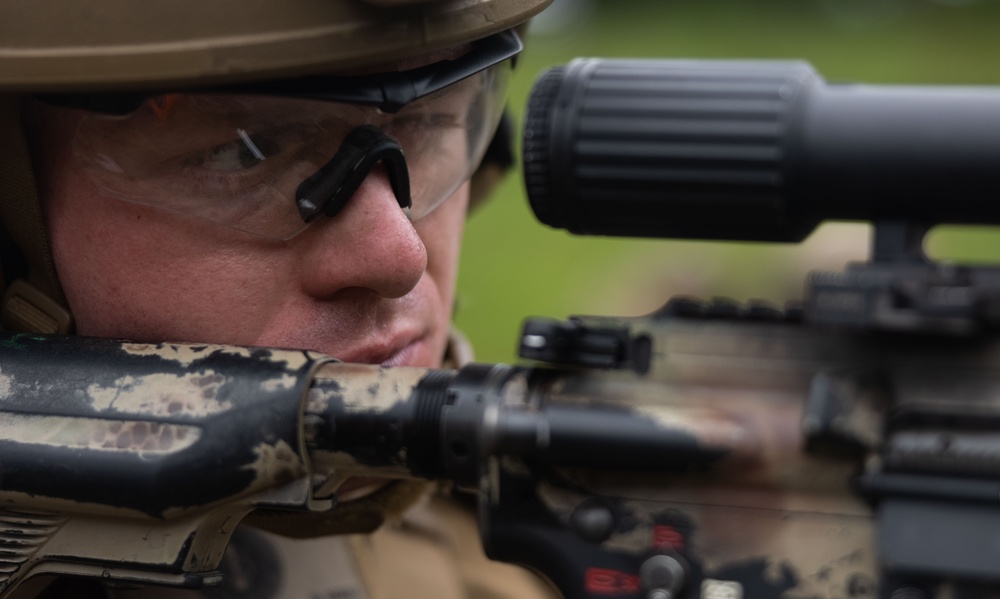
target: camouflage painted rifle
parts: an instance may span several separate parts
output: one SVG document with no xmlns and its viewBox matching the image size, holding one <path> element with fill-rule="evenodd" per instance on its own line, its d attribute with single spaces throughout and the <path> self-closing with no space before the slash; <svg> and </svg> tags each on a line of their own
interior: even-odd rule
<svg viewBox="0 0 1000 599">
<path fill-rule="evenodd" d="M 530 565 L 553 580 L 568 598 L 683 599 L 1000 597 L 1000 344 L 1000 279 L 996 270 L 935 266 L 919 252 L 922 232 L 935 222 L 994 222 L 1000 118 L 963 120 L 1000 102 L 985 92 L 850 90 L 831 99 L 811 70 L 735 65 L 682 64 L 695 79 L 679 78 L 669 65 L 583 61 L 542 81 L 533 97 L 526 142 L 526 170 L 534 208 L 544 221 L 584 232 L 738 238 L 742 223 L 749 238 L 795 239 L 824 217 L 877 220 L 873 261 L 838 273 L 813 275 L 804 305 L 780 310 L 764 305 L 674 300 L 650 317 L 529 321 L 521 338 L 522 356 L 547 366 L 473 365 L 456 371 L 350 365 L 308 352 L 204 345 L 145 345 L 81 338 L 0 337 L 0 596 L 34 573 L 78 574 L 133 582 L 195 586 L 210 583 L 235 525 L 258 507 L 322 512 L 335 505 L 337 483 L 352 475 L 447 479 L 478 491 L 483 542 L 490 557 Z M 925 119 L 939 115 L 975 145 L 976 152 L 914 150 Z M 949 184 L 978 200 L 962 195 L 936 213 L 930 197 Z M 872 176 L 873 155 L 908 155 Z M 825 184 L 838 193 L 879 191 L 841 207 Z M 849 126 L 851 113 L 871 131 L 887 127 L 874 141 Z M 836 143 L 814 149 L 818 130 Z M 665 119 L 659 108 L 695 111 Z M 856 140 L 862 160 L 848 155 Z"/>
<path fill-rule="evenodd" d="M 799 311 L 678 300 L 648 318 L 528 323 L 525 352 L 555 347 L 553 358 L 621 367 L 613 369 L 473 365 L 457 371 L 341 364 L 311 353 L 218 346 L 142 345 L 91 339 L 5 336 L 0 353 L 0 564 L 5 592 L 29 575 L 57 572 L 125 581 L 193 586 L 211 583 L 234 526 L 252 509 L 327 510 L 334 504 L 336 483 L 348 476 L 414 476 L 449 479 L 479 491 L 484 544 L 493 558 L 530 565 L 554 580 L 567 597 L 877 597 L 879 589 L 922 588 L 945 579 L 971 597 L 985 597 L 995 578 L 1000 527 L 996 418 L 1000 410 L 1000 346 L 993 337 L 905 336 L 820 329 L 803 324 Z"/>
</svg>

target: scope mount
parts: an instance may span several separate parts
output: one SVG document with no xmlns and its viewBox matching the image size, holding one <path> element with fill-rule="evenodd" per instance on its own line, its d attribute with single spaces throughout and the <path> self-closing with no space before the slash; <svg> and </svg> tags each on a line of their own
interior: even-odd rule
<svg viewBox="0 0 1000 599">
<path fill-rule="evenodd" d="M 887 331 L 916 334 L 943 334 L 953 336 L 971 336 L 987 334 L 1000 328 L 1000 268 L 964 266 L 930 260 L 923 250 L 923 239 L 932 226 L 906 221 L 874 221 L 870 261 L 851 263 L 842 271 L 813 271 L 808 278 L 803 302 L 790 302 L 782 309 L 761 301 L 751 301 L 744 305 L 720 297 L 707 302 L 684 296 L 675 296 L 654 315 L 659 318 L 733 319 L 764 322 L 780 322 L 873 332 Z M 586 322 L 578 316 L 564 321 L 536 318 L 525 320 L 520 342 L 520 358 L 565 366 L 630 370 L 642 375 L 649 369 L 652 352 L 651 339 L 642 335 L 634 335 L 626 326 Z"/>
<path fill-rule="evenodd" d="M 990 331 L 1000 326 L 1000 268 L 965 266 L 930 260 L 923 251 L 923 238 L 931 226 L 920 223 L 897 221 L 875 221 L 873 225 L 873 241 L 870 262 L 848 264 L 845 270 L 840 272 L 820 271 L 811 273 L 807 282 L 803 314 L 806 323 L 875 331 L 892 331 L 970 336 Z"/>
</svg>

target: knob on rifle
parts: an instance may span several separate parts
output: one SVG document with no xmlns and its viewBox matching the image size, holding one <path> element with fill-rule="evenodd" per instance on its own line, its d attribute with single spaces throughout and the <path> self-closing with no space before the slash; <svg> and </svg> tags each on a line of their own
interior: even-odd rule
<svg viewBox="0 0 1000 599">
<path fill-rule="evenodd" d="M 639 572 L 640 584 L 645 593 L 645 599 L 674 599 L 678 597 L 688 577 L 689 568 L 681 556 L 661 554 L 648 558 L 642 565 Z"/>
<path fill-rule="evenodd" d="M 575 318 L 565 321 L 539 318 L 525 320 L 522 331 L 519 352 L 521 358 L 565 366 L 579 366 L 591 368 L 629 369 L 644 375 L 649 369 L 651 350 L 651 341 L 647 335 L 632 336 L 627 327 L 597 327 L 585 325 Z"/>
</svg>

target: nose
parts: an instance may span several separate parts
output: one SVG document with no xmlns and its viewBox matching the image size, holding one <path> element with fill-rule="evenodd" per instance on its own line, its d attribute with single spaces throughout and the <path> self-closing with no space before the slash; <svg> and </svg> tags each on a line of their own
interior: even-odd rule
<svg viewBox="0 0 1000 599">
<path fill-rule="evenodd" d="M 423 242 L 400 206 L 384 168 L 378 166 L 372 170 L 336 217 L 319 219 L 301 235 L 304 255 L 300 264 L 304 292 L 317 298 L 328 298 L 345 289 L 367 289 L 382 297 L 397 298 L 404 296 L 416 286 L 427 267 L 427 251 Z"/>
</svg>

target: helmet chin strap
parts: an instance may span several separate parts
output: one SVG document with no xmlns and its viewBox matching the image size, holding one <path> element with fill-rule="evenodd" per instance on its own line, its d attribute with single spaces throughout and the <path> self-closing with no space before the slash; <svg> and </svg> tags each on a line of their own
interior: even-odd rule
<svg viewBox="0 0 1000 599">
<path fill-rule="evenodd" d="M 398 142 L 373 125 L 363 125 L 352 131 L 344 140 L 335 155 L 315 173 L 303 181 L 296 190 L 296 202 L 301 216 L 306 223 L 311 222 L 321 214 L 333 217 L 340 212 L 360 186 L 375 165 L 380 162 L 385 166 L 392 189 L 401 208 L 408 211 L 411 207 L 410 185 L 407 166 L 402 148 Z"/>
<path fill-rule="evenodd" d="M 30 163 L 30 156 L 21 121 L 20 98 L 12 96 L 0 97 L 0 156 L 0 220 L 27 262 L 27 275 L 7 284 L 0 308 L 0 328 L 9 331 L 55 334 L 69 333 L 72 327 L 72 319 L 58 279 L 43 215 Z"/>
</svg>

